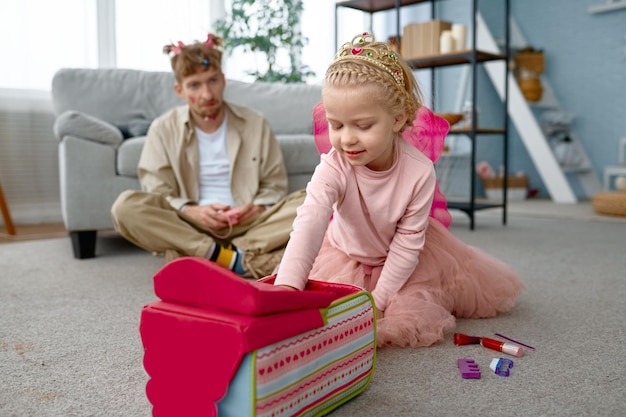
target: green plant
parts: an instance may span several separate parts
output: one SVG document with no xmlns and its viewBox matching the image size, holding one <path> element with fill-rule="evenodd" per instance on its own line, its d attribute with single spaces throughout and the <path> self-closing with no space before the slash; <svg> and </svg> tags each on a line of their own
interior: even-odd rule
<svg viewBox="0 0 626 417">
<path fill-rule="evenodd" d="M 263 71 L 253 70 L 246 72 L 258 81 L 295 83 L 304 82 L 307 77 L 315 74 L 306 66 L 301 63 L 301 49 L 309 39 L 303 37 L 299 29 L 300 18 L 303 8 L 303 0 L 232 0 L 230 13 L 216 22 L 216 33 L 224 38 L 226 51 L 231 53 L 234 49 L 242 47 L 246 52 L 261 52 L 267 57 L 267 68 Z M 289 68 L 285 69 L 278 66 L 276 62 L 278 54 L 282 51 L 288 53 L 290 64 Z"/>
</svg>

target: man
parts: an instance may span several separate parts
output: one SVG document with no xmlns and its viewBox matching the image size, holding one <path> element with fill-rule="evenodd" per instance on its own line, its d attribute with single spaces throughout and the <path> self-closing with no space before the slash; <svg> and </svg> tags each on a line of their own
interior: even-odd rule
<svg viewBox="0 0 626 417">
<path fill-rule="evenodd" d="M 221 38 L 209 34 L 207 41 L 186 45 L 181 42 L 164 47 L 164 52 L 171 55 L 171 64 L 176 79 L 174 90 L 187 104 L 167 112 L 152 123 L 139 161 L 138 174 L 143 191 L 127 190 L 121 194 L 112 207 L 113 222 L 117 231 L 128 240 L 145 249 L 164 256 L 168 261 L 180 256 L 205 257 L 243 276 L 261 277 L 269 274 L 278 263 L 288 239 L 297 208 L 304 200 L 304 189 L 286 196 L 287 175 L 280 147 L 266 119 L 252 109 L 224 102 L 223 97 L 226 80 L 221 68 Z"/>
</svg>

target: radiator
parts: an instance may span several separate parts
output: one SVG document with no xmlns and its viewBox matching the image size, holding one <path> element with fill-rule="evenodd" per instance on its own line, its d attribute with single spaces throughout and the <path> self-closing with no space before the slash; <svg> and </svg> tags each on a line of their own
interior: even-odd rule
<svg viewBox="0 0 626 417">
<path fill-rule="evenodd" d="M 23 97 L 21 93 L 12 93 L 8 90 L 0 90 L 0 179 L 14 224 L 38 224 L 62 222 L 60 203 L 58 163 L 58 143 L 53 133 L 54 116 L 49 95 L 30 97 Z"/>
</svg>

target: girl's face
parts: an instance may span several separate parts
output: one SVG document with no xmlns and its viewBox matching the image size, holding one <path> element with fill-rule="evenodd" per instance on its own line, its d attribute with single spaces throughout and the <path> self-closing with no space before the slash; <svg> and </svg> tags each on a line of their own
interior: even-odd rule
<svg viewBox="0 0 626 417">
<path fill-rule="evenodd" d="M 380 171 L 389 169 L 394 161 L 394 143 L 398 134 L 407 119 L 403 114 L 393 115 L 375 99 L 375 90 L 371 88 L 363 88 L 325 87 L 322 98 L 329 126 L 329 137 L 332 145 L 352 166 L 365 166 L 371 170 Z"/>
</svg>

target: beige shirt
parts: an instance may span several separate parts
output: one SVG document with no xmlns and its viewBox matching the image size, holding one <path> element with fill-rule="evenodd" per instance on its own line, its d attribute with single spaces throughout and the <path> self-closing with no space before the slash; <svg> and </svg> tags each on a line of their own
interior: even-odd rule
<svg viewBox="0 0 626 417">
<path fill-rule="evenodd" d="M 251 201 L 257 205 L 273 205 L 287 194 L 287 172 L 283 160 L 280 146 L 266 119 L 260 114 L 248 108 L 227 103 L 224 109 L 228 112 L 227 137 L 227 144 L 231 173 L 231 188 L 234 201 L 239 206 L 244 205 Z M 199 202 L 199 154 L 197 140 L 189 115 L 189 109 L 186 105 L 174 109 L 155 119 L 149 129 L 139 162 L 138 175 L 143 190 L 164 195 L 174 208 L 179 209 L 185 204 Z"/>
</svg>

